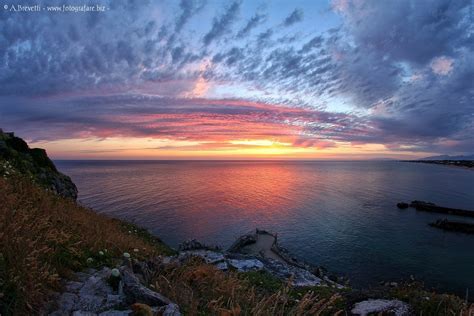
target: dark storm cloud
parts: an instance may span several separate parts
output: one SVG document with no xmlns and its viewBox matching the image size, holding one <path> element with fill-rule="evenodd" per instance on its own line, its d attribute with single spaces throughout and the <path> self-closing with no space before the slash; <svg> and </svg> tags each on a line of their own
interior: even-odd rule
<svg viewBox="0 0 474 316">
<path fill-rule="evenodd" d="M 296 9 L 287 17 L 286 17 L 283 23 L 286 26 L 290 26 L 303 20 L 303 11 L 300 9 Z"/>
</svg>

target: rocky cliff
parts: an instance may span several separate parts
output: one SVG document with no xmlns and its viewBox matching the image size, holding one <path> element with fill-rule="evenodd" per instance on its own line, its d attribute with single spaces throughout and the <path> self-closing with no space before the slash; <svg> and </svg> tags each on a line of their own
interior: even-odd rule
<svg viewBox="0 0 474 316">
<path fill-rule="evenodd" d="M 77 196 L 77 188 L 70 178 L 58 171 L 53 163 L 49 158 L 44 149 L 34 148 L 29 148 L 28 144 L 22 139 L 16 136 L 12 133 L 7 133 L 0 129 L 0 175 L 6 177 L 18 174 L 25 176 L 46 189 L 54 192 L 62 196 L 76 200 Z"/>
</svg>

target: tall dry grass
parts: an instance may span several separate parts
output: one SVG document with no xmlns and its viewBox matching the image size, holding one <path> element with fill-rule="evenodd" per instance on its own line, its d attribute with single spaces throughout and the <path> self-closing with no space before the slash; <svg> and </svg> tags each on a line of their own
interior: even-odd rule
<svg viewBox="0 0 474 316">
<path fill-rule="evenodd" d="M 95 263 L 100 264 L 119 256 L 124 252 L 129 252 L 139 257 L 146 257 L 170 252 L 167 248 L 156 240 L 137 236 L 138 232 L 117 220 L 111 219 L 79 206 L 73 202 L 59 197 L 38 187 L 27 180 L 19 178 L 5 180 L 0 178 L 0 303 L 2 315 L 14 314 L 19 315 L 40 314 L 51 293 L 59 288 L 59 278 L 69 276 L 70 272 L 87 267 L 87 258 L 93 258 Z M 106 253 L 102 257 L 97 254 L 105 249 Z M 140 250 L 137 255 L 134 249 Z"/>
<path fill-rule="evenodd" d="M 190 260 L 183 265 L 164 265 L 156 271 L 152 284 L 158 291 L 176 302 L 187 315 L 220 315 L 224 316 L 245 315 L 267 316 L 292 315 L 331 315 L 344 312 L 341 308 L 340 296 L 336 293 L 316 293 L 310 290 L 296 293 L 288 284 L 282 284 L 277 290 L 266 290 L 248 281 L 236 272 L 223 272 L 195 258 Z"/>
</svg>

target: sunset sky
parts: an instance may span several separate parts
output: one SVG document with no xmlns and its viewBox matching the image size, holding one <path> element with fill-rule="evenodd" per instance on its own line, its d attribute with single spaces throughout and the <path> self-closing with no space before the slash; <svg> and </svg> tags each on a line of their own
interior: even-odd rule
<svg viewBox="0 0 474 316">
<path fill-rule="evenodd" d="M 28 140 L 32 146 L 45 148 L 54 159 L 331 159 L 414 158 L 437 154 L 474 154 L 474 9 L 470 0 L 407 1 L 351 0 L 271 1 L 250 0 L 234 1 L 199 0 L 179 1 L 80 1 L 76 4 L 105 5 L 105 12 L 48 12 L 47 6 L 62 5 L 64 1 L 44 1 L 41 12 L 14 12 L 2 4 L 0 14 L 0 127 Z M 9 1 L 7 5 L 28 5 L 29 1 Z"/>
</svg>

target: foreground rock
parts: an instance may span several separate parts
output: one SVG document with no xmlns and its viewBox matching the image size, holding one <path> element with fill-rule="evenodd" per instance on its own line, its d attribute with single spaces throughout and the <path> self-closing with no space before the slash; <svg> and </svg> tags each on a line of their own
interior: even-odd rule
<svg viewBox="0 0 474 316">
<path fill-rule="evenodd" d="M 146 304 L 152 306 L 157 306 L 161 307 L 173 304 L 169 299 L 158 293 L 149 289 L 141 284 L 138 277 L 127 267 L 122 267 L 121 269 L 122 279 L 121 283 L 124 295 L 128 304 L 141 303 Z"/>
<path fill-rule="evenodd" d="M 45 149 L 33 148 L 31 149 L 25 141 L 11 133 L 4 133 L 0 128 L 0 175 L 6 177 L 16 174 L 22 175 L 27 177 L 44 188 L 64 197 L 76 200 L 78 191 L 75 185 L 69 177 L 59 172 L 47 155 Z"/>
<path fill-rule="evenodd" d="M 369 300 L 363 301 L 355 304 L 353 309 L 350 311 L 354 314 L 363 316 L 375 313 L 390 313 L 390 315 L 401 316 L 410 315 L 410 309 L 409 305 L 401 301 L 397 300 L 371 299 Z"/>
<path fill-rule="evenodd" d="M 111 286 L 112 270 L 106 267 L 99 270 L 91 269 L 86 272 L 81 272 L 74 274 L 75 281 L 68 281 L 65 285 L 65 291 L 59 297 L 57 310 L 50 314 L 53 316 L 68 315 L 79 316 L 126 316 L 135 314 L 137 309 L 151 310 L 155 314 L 171 316 L 177 316 L 181 315 L 178 306 L 162 295 L 147 288 L 139 282 L 139 277 L 127 266 L 120 267 L 121 275 L 117 290 Z"/>
<path fill-rule="evenodd" d="M 92 315 L 107 316 L 121 316 L 137 314 L 137 310 L 146 312 L 145 315 L 152 314 L 175 316 L 180 315 L 179 307 L 163 295 L 143 285 L 149 284 L 153 270 L 156 264 L 181 264 L 191 257 L 197 257 L 223 271 L 234 270 L 241 272 L 256 271 L 265 271 L 282 280 L 289 282 L 295 287 L 331 286 L 340 288 L 344 287 L 324 277 L 319 277 L 286 254 L 280 253 L 279 247 L 276 242 L 276 237 L 266 232 L 257 231 L 253 238 L 257 240 L 264 235 L 265 247 L 270 245 L 275 253 L 269 255 L 270 249 L 260 249 L 260 253 L 239 253 L 239 249 L 234 247 L 232 252 L 219 250 L 219 248 L 206 246 L 196 241 L 187 242 L 180 246 L 181 251 L 177 255 L 168 257 L 159 257 L 149 262 L 137 261 L 131 262 L 126 258 L 121 266 L 112 275 L 112 269 L 105 267 L 99 270 L 91 269 L 85 272 L 76 273 L 72 281 L 68 281 L 65 285 L 65 290 L 59 297 L 56 311 L 50 314 L 54 316 L 63 315 L 88 316 Z M 257 243 L 258 248 L 263 244 Z M 242 239 L 252 238 L 248 236 Z"/>
</svg>

